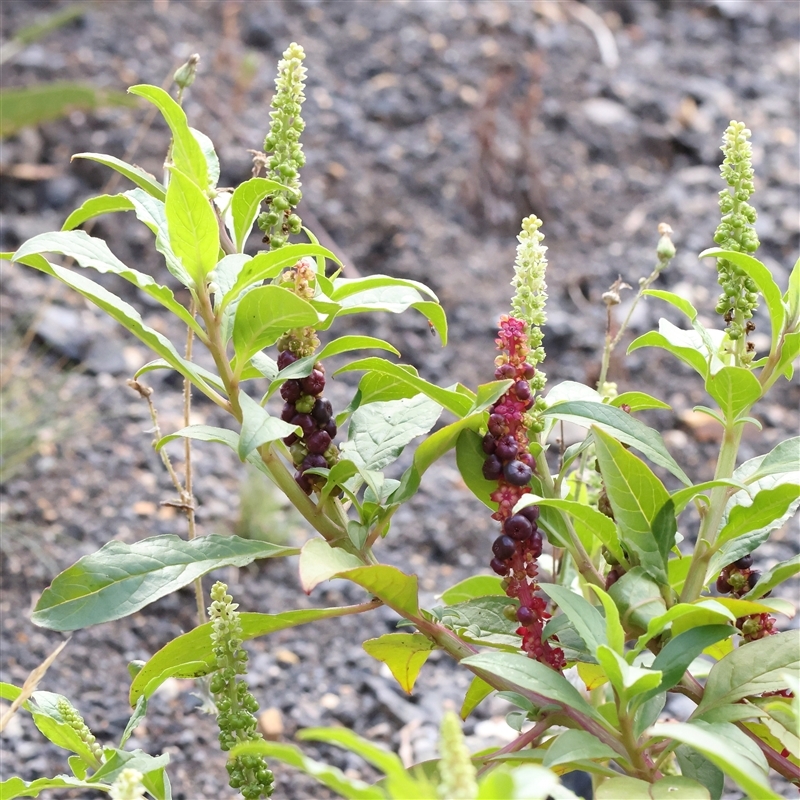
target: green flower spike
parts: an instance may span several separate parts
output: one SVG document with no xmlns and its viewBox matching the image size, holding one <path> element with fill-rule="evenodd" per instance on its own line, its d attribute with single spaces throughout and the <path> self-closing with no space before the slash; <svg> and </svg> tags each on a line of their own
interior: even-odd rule
<svg viewBox="0 0 800 800">
<path fill-rule="evenodd" d="M 71 704 L 66 698 L 60 697 L 56 704 L 57 709 L 63 720 L 78 736 L 85 745 L 87 745 L 97 760 L 98 764 L 102 763 L 103 755 L 103 751 L 81 715 Z"/>
<path fill-rule="evenodd" d="M 143 775 L 138 770 L 130 768 L 126 768 L 119 773 L 110 790 L 110 796 L 111 800 L 143 800 L 144 796 L 144 788 L 142 784 Z"/>
<path fill-rule="evenodd" d="M 211 678 L 210 689 L 218 709 L 219 740 L 221 749 L 227 752 L 238 744 L 261 739 L 254 714 L 258 709 L 258 704 L 244 680 L 238 680 L 236 676 L 246 674 L 247 652 L 241 647 L 242 637 L 238 606 L 227 593 L 227 585 L 218 581 L 211 589 L 212 603 L 209 610 L 212 626 L 212 645 L 218 669 Z M 255 755 L 244 755 L 228 761 L 229 784 L 233 789 L 238 789 L 246 800 L 269 797 L 274 789 L 274 777 L 263 758 Z"/>
<path fill-rule="evenodd" d="M 441 800 L 474 800 L 478 794 L 478 786 L 476 778 L 476 771 L 465 743 L 459 719 L 453 712 L 446 712 L 443 717 L 440 732 L 440 760 L 438 766 L 440 781 L 438 788 L 438 794 Z"/>
<path fill-rule="evenodd" d="M 533 214 L 523 220 L 521 233 L 519 234 L 515 265 L 515 274 L 512 284 L 515 288 L 515 294 L 511 306 L 511 316 L 526 322 L 530 352 L 527 359 L 536 369 L 536 374 L 531 381 L 531 389 L 540 393 L 546 382 L 546 374 L 537 368 L 546 356 L 542 345 L 543 335 L 541 327 L 546 321 L 545 305 L 547 298 L 545 278 L 547 260 L 545 255 L 547 248 L 541 244 L 545 236 L 539 231 L 542 221 Z"/>
<path fill-rule="evenodd" d="M 719 205 L 723 217 L 714 235 L 714 242 L 724 249 L 751 254 L 759 248 L 759 239 L 753 226 L 757 217 L 755 209 L 747 202 L 754 190 L 752 159 L 752 147 L 748 140 L 752 132 L 741 122 L 732 121 L 724 134 L 722 148 L 724 159 L 719 172 L 729 188 L 721 191 Z M 725 259 L 717 259 L 718 281 L 723 290 L 715 310 L 723 316 L 728 324 L 727 335 L 733 342 L 742 341 L 753 328 L 752 323 L 748 324 L 758 303 L 757 285 L 741 268 Z M 737 346 L 737 351 L 744 362 L 748 360 L 745 346 Z"/>
<path fill-rule="evenodd" d="M 299 139 L 305 125 L 301 115 L 301 106 L 305 99 L 304 88 L 306 69 L 302 64 L 306 54 L 300 45 L 292 43 L 283 54 L 283 59 L 279 62 L 276 89 L 272 104 L 270 129 L 264 143 L 264 149 L 268 156 L 266 177 L 289 187 L 287 191 L 277 192 L 267 199 L 268 210 L 258 216 L 258 226 L 265 234 L 264 241 L 269 242 L 271 250 L 278 249 L 287 243 L 289 234 L 300 232 L 302 224 L 300 217 L 292 211 L 301 201 L 299 172 L 306 162 Z"/>
</svg>

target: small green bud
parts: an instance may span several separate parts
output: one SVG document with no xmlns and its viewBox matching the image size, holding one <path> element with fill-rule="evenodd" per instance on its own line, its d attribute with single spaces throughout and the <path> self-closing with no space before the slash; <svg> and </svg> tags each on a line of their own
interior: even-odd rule
<svg viewBox="0 0 800 800">
<path fill-rule="evenodd" d="M 183 90 L 191 86 L 196 78 L 197 70 L 200 58 L 199 54 L 193 54 L 174 74 L 173 79 L 176 84 Z"/>
</svg>

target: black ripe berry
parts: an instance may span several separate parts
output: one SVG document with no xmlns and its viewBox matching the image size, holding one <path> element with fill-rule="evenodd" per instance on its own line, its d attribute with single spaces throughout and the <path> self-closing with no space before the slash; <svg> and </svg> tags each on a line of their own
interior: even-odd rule
<svg viewBox="0 0 800 800">
<path fill-rule="evenodd" d="M 516 546 L 513 539 L 506 535 L 500 535 L 494 542 L 492 546 L 492 551 L 497 558 L 504 560 L 511 558 L 514 554 L 516 550 Z"/>
<path fill-rule="evenodd" d="M 527 543 L 527 548 L 536 559 L 542 554 L 543 546 L 543 537 L 541 531 L 535 529 Z"/>
<path fill-rule="evenodd" d="M 286 422 L 290 422 L 291 420 L 297 413 L 294 404 L 286 402 L 284 406 L 281 413 L 281 419 Z"/>
<path fill-rule="evenodd" d="M 320 370 L 314 369 L 309 376 L 308 376 L 301 381 L 303 391 L 307 394 L 314 396 L 321 394 L 325 387 L 325 376 Z"/>
<path fill-rule="evenodd" d="M 490 455 L 485 461 L 482 470 L 484 478 L 491 481 L 498 480 L 503 472 L 502 462 L 498 459 L 496 455 Z"/>
<path fill-rule="evenodd" d="M 283 370 L 288 366 L 298 360 L 298 358 L 295 354 L 290 351 L 286 350 L 279 354 L 277 363 L 279 370 Z"/>
<path fill-rule="evenodd" d="M 530 380 L 534 377 L 535 373 L 535 368 L 530 364 L 526 362 L 522 365 L 523 367 L 523 375 L 526 380 Z"/>
<path fill-rule="evenodd" d="M 304 472 L 306 469 L 319 468 L 327 468 L 328 466 L 327 462 L 323 456 L 319 454 L 311 453 L 305 457 L 301 465 L 301 468 Z"/>
<path fill-rule="evenodd" d="M 523 541 L 527 539 L 532 535 L 533 529 L 529 520 L 521 514 L 517 514 L 505 520 L 503 528 L 505 534 L 518 541 Z"/>
<path fill-rule="evenodd" d="M 504 435 L 507 431 L 507 424 L 504 416 L 500 414 L 490 414 L 488 421 L 488 429 L 490 433 L 497 437 Z"/>
<path fill-rule="evenodd" d="M 310 435 L 305 441 L 307 447 L 310 453 L 321 454 L 327 450 L 331 443 L 331 437 L 325 430 L 318 430 Z"/>
<path fill-rule="evenodd" d="M 327 432 L 333 441 L 337 434 L 337 426 L 335 421 L 332 417 L 327 423 L 321 430 Z"/>
<path fill-rule="evenodd" d="M 752 570 L 748 576 L 748 586 L 750 590 L 754 589 L 761 577 L 761 572 L 757 570 Z"/>
<path fill-rule="evenodd" d="M 516 618 L 521 624 L 526 626 L 531 624 L 535 620 L 535 615 L 532 609 L 526 606 L 520 606 L 516 612 Z"/>
<path fill-rule="evenodd" d="M 316 401 L 312 409 L 311 414 L 320 426 L 326 425 L 332 416 L 332 406 L 329 400 L 323 397 L 319 397 Z"/>
<path fill-rule="evenodd" d="M 290 446 L 297 442 L 300 439 L 296 433 L 292 433 L 283 439 L 283 443 L 288 446 Z"/>
<path fill-rule="evenodd" d="M 298 426 L 302 429 L 303 436 L 308 436 L 316 429 L 316 425 L 312 417 L 307 414 L 298 414 L 290 420 L 290 424 Z"/>
<path fill-rule="evenodd" d="M 518 399 L 522 401 L 528 400 L 531 396 L 530 386 L 527 381 L 518 381 L 514 386 L 514 391 Z"/>
<path fill-rule="evenodd" d="M 531 467 L 519 460 L 515 460 L 506 464 L 503 469 L 504 476 L 507 482 L 516 486 L 525 486 L 530 482 L 532 475 Z"/>
<path fill-rule="evenodd" d="M 751 554 L 747 554 L 734 562 L 734 566 L 740 569 L 749 569 L 752 565 L 753 559 Z"/>
<path fill-rule="evenodd" d="M 521 509 L 518 513 L 528 519 L 534 527 L 540 515 L 540 510 L 538 506 L 534 505 L 530 505 Z"/>
<path fill-rule="evenodd" d="M 487 433 L 483 438 L 482 442 L 482 446 L 483 452 L 488 455 L 492 455 L 495 451 L 497 443 L 496 439 L 491 433 Z"/>
<path fill-rule="evenodd" d="M 734 589 L 723 574 L 721 574 L 717 579 L 716 583 L 716 587 L 717 591 L 721 594 L 728 594 Z"/>
<path fill-rule="evenodd" d="M 494 454 L 503 462 L 513 461 L 517 457 L 519 450 L 518 444 L 512 435 L 505 435 L 497 443 Z"/>
<path fill-rule="evenodd" d="M 513 365 L 507 363 L 505 364 L 500 364 L 495 371 L 495 377 L 497 380 L 512 379 L 516 377 L 516 370 Z"/>
<path fill-rule="evenodd" d="M 287 402 L 296 403 L 302 394 L 300 382 L 296 380 L 288 380 L 280 387 L 280 396 Z"/>
<path fill-rule="evenodd" d="M 294 478 L 298 485 L 305 494 L 310 495 L 312 490 L 312 486 L 308 476 L 299 471 L 295 473 Z"/>
<path fill-rule="evenodd" d="M 501 576 L 505 576 L 509 573 L 510 569 L 509 565 L 504 561 L 497 558 L 493 558 L 490 563 L 490 568 L 497 574 Z"/>
</svg>

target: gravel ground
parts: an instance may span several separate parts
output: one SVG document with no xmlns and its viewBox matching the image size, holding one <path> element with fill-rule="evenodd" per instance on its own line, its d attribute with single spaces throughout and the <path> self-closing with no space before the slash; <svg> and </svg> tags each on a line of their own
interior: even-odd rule
<svg viewBox="0 0 800 800">
<path fill-rule="evenodd" d="M 534 212 L 543 218 L 549 259 L 548 381 L 596 381 L 605 314 L 599 297 L 620 273 L 632 285 L 652 268 L 658 222 L 671 224 L 679 254 L 659 283 L 702 306 L 710 323 L 716 290 L 715 273 L 695 255 L 710 244 L 717 219 L 719 139 L 730 118 L 743 119 L 753 130 L 761 256 L 784 286 L 800 243 L 798 183 L 798 3 L 765 0 L 557 2 L 378 2 L 118 0 L 87 5 L 82 16 L 3 64 L 3 87 L 68 78 L 119 90 L 138 82 L 162 83 L 191 52 L 201 53 L 201 72 L 184 105 L 192 123 L 213 137 L 222 161 L 222 186 L 249 176 L 249 154 L 263 140 L 276 60 L 289 41 L 301 42 L 308 55 L 303 211 L 361 274 L 381 272 L 427 281 L 437 292 L 449 316 L 451 344 L 443 350 L 420 316 L 347 319 L 340 332 L 365 332 L 391 340 L 428 380 L 473 385 L 491 379 L 495 323 L 509 301 L 515 237 L 521 216 Z M 169 481 L 151 448 L 147 407 L 126 386 L 126 378 L 148 358 L 143 349 L 49 280 L 4 264 L 0 296 L 5 364 L 13 362 L 17 338 L 33 323 L 40 334 L 25 359 L 13 366 L 4 407 L 43 419 L 34 454 L 0 488 L 3 534 L 1 679 L 19 684 L 63 638 L 29 623 L 29 609 L 54 575 L 111 538 L 130 543 L 148 535 L 185 532 L 183 520 L 161 501 L 172 496 Z M 383 611 L 285 632 L 251 643 L 251 683 L 261 705 L 290 741 L 298 727 L 343 723 L 417 760 L 432 757 L 441 709 L 457 705 L 468 676 L 434 653 L 409 699 L 360 647 L 361 640 L 394 629 L 394 614 Z M 5 251 L 38 232 L 55 229 L 82 199 L 102 191 L 109 174 L 92 162 L 68 163 L 71 153 L 94 150 L 122 157 L 135 139 L 146 109 L 105 109 L 28 129 L 4 142 L 0 154 L 0 243 Z M 193 596 L 184 590 L 123 621 L 76 632 L 41 686 L 71 696 L 102 741 L 116 741 L 128 720 L 126 667 L 193 625 Z M 380 557 L 419 575 L 423 601 L 486 565 L 493 528 L 487 513 L 465 488 L 451 460 L 432 468 L 420 493 L 398 515 Z M 229 796 L 212 719 L 199 713 L 190 681 L 169 681 L 131 743 L 152 753 L 169 752 L 174 797 L 192 800 Z M 704 397 L 695 376 L 647 349 L 611 363 L 620 390 L 644 387 L 673 406 L 648 418 L 697 480 L 711 477 L 718 435 L 690 412 Z M 300 544 L 309 534 L 275 497 L 262 497 L 266 512 L 241 511 L 248 481 L 232 452 L 202 444 L 194 449 L 201 530 L 221 533 L 257 523 L 275 535 Z M 337 582 L 303 595 L 293 563 L 277 561 L 222 573 L 245 610 L 271 611 L 359 601 L 359 591 Z M 62 752 L 49 747 L 21 714 L 0 740 L 3 776 L 55 774 L 66 768 Z M 757 411 L 765 430 L 744 440 L 742 459 L 762 453 L 797 429 L 798 386 L 783 383 Z M 165 279 L 142 227 L 119 214 L 101 219 L 95 229 L 123 261 Z M 464 727 L 475 749 L 508 739 L 500 701 L 482 705 Z M 5 0 L 0 6 L 2 38 L 70 3 Z M 181 402 L 176 381 L 151 373 L 163 431 L 181 427 Z M 168 135 L 157 121 L 132 160 L 158 175 Z M 279 796 L 296 800 L 331 796 L 312 782 L 278 767 Z M 786 527 L 757 553 L 764 568 L 797 552 L 796 531 Z M 127 287 L 114 286 L 156 327 L 179 338 L 170 321 Z M 648 302 L 633 317 L 632 336 L 668 314 L 661 303 Z M 307 749 L 369 779 L 362 762 L 332 749 Z M 214 405 L 197 400 L 194 422 L 222 423 Z M 353 382 L 337 378 L 330 393 L 338 408 L 347 404 Z M 767 318 L 759 311 L 755 341 L 763 349 Z"/>
</svg>

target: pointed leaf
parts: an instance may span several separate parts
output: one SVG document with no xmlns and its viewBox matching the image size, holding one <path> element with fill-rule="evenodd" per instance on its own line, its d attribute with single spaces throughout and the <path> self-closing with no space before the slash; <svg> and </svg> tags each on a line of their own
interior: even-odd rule
<svg viewBox="0 0 800 800">
<path fill-rule="evenodd" d="M 465 720 L 480 703 L 494 691 L 493 687 L 480 678 L 476 676 L 472 680 L 465 696 L 460 712 L 461 719 Z"/>
<path fill-rule="evenodd" d="M 113 156 L 96 153 L 85 152 L 73 155 L 71 160 L 78 159 L 91 160 L 109 167 L 126 177 L 152 197 L 163 201 L 166 196 L 166 188 L 149 173 L 139 167 L 127 163 Z"/>
<path fill-rule="evenodd" d="M 661 290 L 650 289 L 644 291 L 643 295 L 656 297 L 669 303 L 680 310 L 692 323 L 697 317 L 697 311 L 689 301 L 682 297 L 672 292 Z"/>
<path fill-rule="evenodd" d="M 448 589 L 441 595 L 441 599 L 448 605 L 453 605 L 471 600 L 480 597 L 506 595 L 501 586 L 501 580 L 498 576 L 482 575 L 477 575 L 465 579 Z"/>
<path fill-rule="evenodd" d="M 231 212 L 233 217 L 234 241 L 237 251 L 241 252 L 258 214 L 261 203 L 267 195 L 288 188 L 277 182 L 259 177 L 254 177 L 242 183 L 234 190 L 231 201 Z"/>
<path fill-rule="evenodd" d="M 616 758 L 620 755 L 613 749 L 588 732 L 579 730 L 568 730 L 556 737 L 546 752 L 542 762 L 543 766 L 550 768 L 579 760 L 607 760 Z"/>
<path fill-rule="evenodd" d="M 619 612 L 612 598 L 601 588 L 593 584 L 588 585 L 600 599 L 605 611 L 605 623 L 608 640 L 608 645 L 616 652 L 620 654 L 624 654 L 625 633 L 620 621 Z"/>
<path fill-rule="evenodd" d="M 642 567 L 635 567 L 626 573 L 615 583 L 609 588 L 609 594 L 619 609 L 622 624 L 627 631 L 636 628 L 646 630 L 651 620 L 666 612 L 666 607 L 661 594 L 660 585 L 647 575 Z"/>
<path fill-rule="evenodd" d="M 62 695 L 44 691 L 36 691 L 24 705 L 26 709 L 32 714 L 33 720 L 40 732 L 52 743 L 77 755 L 94 769 L 98 767 L 98 760 L 89 746 L 79 735 L 62 714 L 58 707 L 59 703 L 66 703 L 70 709 L 74 710 L 72 703 Z"/>
<path fill-rule="evenodd" d="M 338 573 L 336 577 L 343 578 L 359 585 L 403 616 L 420 617 L 420 612 L 418 602 L 418 583 L 416 575 L 407 575 L 394 567 L 383 565 L 375 565 L 351 569 Z"/>
<path fill-rule="evenodd" d="M 714 764 L 709 761 L 700 753 L 685 745 L 679 745 L 675 750 L 675 754 L 683 775 L 698 782 L 707 789 L 712 800 L 720 800 L 724 787 L 724 775 Z"/>
<path fill-rule="evenodd" d="M 115 541 L 108 543 L 98 552 L 83 558 L 56 577 L 40 598 L 31 618 L 35 624 L 54 630 L 67 631 L 122 618 L 190 583 L 210 571 L 225 566 L 244 566 L 256 559 L 295 554 L 296 550 L 263 542 L 249 541 L 236 536 L 223 536 L 211 534 L 187 542 L 174 535 L 151 537 L 130 545 Z"/>
<path fill-rule="evenodd" d="M 220 175 L 220 163 L 212 141 L 205 133 L 190 126 L 188 129 L 199 145 L 202 153 L 206 162 L 208 177 L 208 188 L 212 190 L 216 188 Z"/>
<path fill-rule="evenodd" d="M 67 775 L 63 775 L 50 778 L 40 778 L 27 782 L 16 776 L 0 782 L 0 796 L 5 800 L 12 800 L 23 797 L 38 797 L 40 793 L 46 790 L 63 788 L 68 789 L 74 789 L 78 788 L 108 792 L 111 788 L 109 784 L 92 780 L 86 781 Z"/>
<path fill-rule="evenodd" d="M 637 338 L 628 346 L 627 353 L 629 354 L 643 347 L 657 347 L 670 352 L 697 372 L 701 377 L 706 378 L 709 370 L 707 358 L 704 353 L 705 349 L 701 337 L 694 331 L 683 331 L 662 318 L 659 322 L 659 331 L 650 331 Z"/>
<path fill-rule="evenodd" d="M 654 409 L 671 409 L 670 405 L 646 393 L 637 391 L 631 391 L 620 394 L 609 402 L 613 406 L 619 408 L 623 405 L 629 406 L 632 412 Z"/>
<path fill-rule="evenodd" d="M 411 296 L 409 290 L 417 293 L 415 299 L 421 299 L 420 294 L 429 296 L 433 300 L 438 302 L 438 298 L 432 290 L 424 284 L 416 281 L 384 275 L 374 275 L 355 279 L 341 278 L 334 279 L 334 290 L 330 298 L 338 303 L 354 297 L 367 298 L 375 300 L 381 297 L 390 302 L 401 302 L 399 298 L 403 296 Z M 381 294 L 382 289 L 387 290 Z"/>
<path fill-rule="evenodd" d="M 726 419 L 732 421 L 748 410 L 753 403 L 760 398 L 762 391 L 759 381 L 750 370 L 740 367 L 726 366 L 706 379 L 706 390 L 718 403 Z"/>
<path fill-rule="evenodd" d="M 337 576 L 342 572 L 362 565 L 361 558 L 343 549 L 331 547 L 325 540 L 317 538 L 309 541 L 302 547 L 299 563 L 299 569 L 301 584 L 304 591 L 309 594 L 318 584 Z"/>
<path fill-rule="evenodd" d="M 103 195 L 88 199 L 77 209 L 70 214 L 62 226 L 62 231 L 70 231 L 82 224 L 89 219 L 108 213 L 132 210 L 133 206 L 129 199 L 123 194 Z"/>
<path fill-rule="evenodd" d="M 344 728 L 307 728 L 298 732 L 297 737 L 300 741 L 315 741 L 335 745 L 359 756 L 372 765 L 386 776 L 390 776 L 407 773 L 399 757 L 384 747 L 375 744 L 353 732 Z"/>
<path fill-rule="evenodd" d="M 482 447 L 482 438 L 476 431 L 467 429 L 462 431 L 458 437 L 456 445 L 456 461 L 458 469 L 465 484 L 480 501 L 493 510 L 497 510 L 497 504 L 489 496 L 498 489 L 498 482 L 485 479 L 482 471 L 484 463 L 487 457 Z"/>
<path fill-rule="evenodd" d="M 600 645 L 596 651 L 596 656 L 620 697 L 622 703 L 638 695 L 649 693 L 660 685 L 662 678 L 662 673 L 656 670 L 633 666 L 629 665 L 623 656 L 619 655 L 606 645 Z"/>
<path fill-rule="evenodd" d="M 422 634 L 390 633 L 375 639 L 368 639 L 362 645 L 365 651 L 374 658 L 386 664 L 393 675 L 405 692 L 411 694 L 415 682 L 423 665 L 434 648 L 433 642 Z"/>
<path fill-rule="evenodd" d="M 237 452 L 242 462 L 255 450 L 263 445 L 299 432 L 299 428 L 279 418 L 270 416 L 262 406 L 243 392 L 239 392 L 238 397 L 243 417 Z"/>
<path fill-rule="evenodd" d="M 771 489 L 763 489 L 756 494 L 751 505 L 747 506 L 740 505 L 734 506 L 731 510 L 726 523 L 719 534 L 717 542 L 720 546 L 730 540 L 755 530 L 770 529 L 775 520 L 783 519 L 787 512 L 796 502 L 800 496 L 800 485 L 791 483 L 783 483 Z"/>
<path fill-rule="evenodd" d="M 773 567 L 765 571 L 754 588 L 744 596 L 744 599 L 751 600 L 756 600 L 764 596 L 774 588 L 796 574 L 800 573 L 800 555 L 797 555 L 787 560 L 779 563 Z"/>
<path fill-rule="evenodd" d="M 598 609 L 572 590 L 559 584 L 541 583 L 540 587 L 543 592 L 548 595 L 569 619 L 583 640 L 589 652 L 594 655 L 600 645 L 608 645 L 605 621 Z"/>
</svg>

